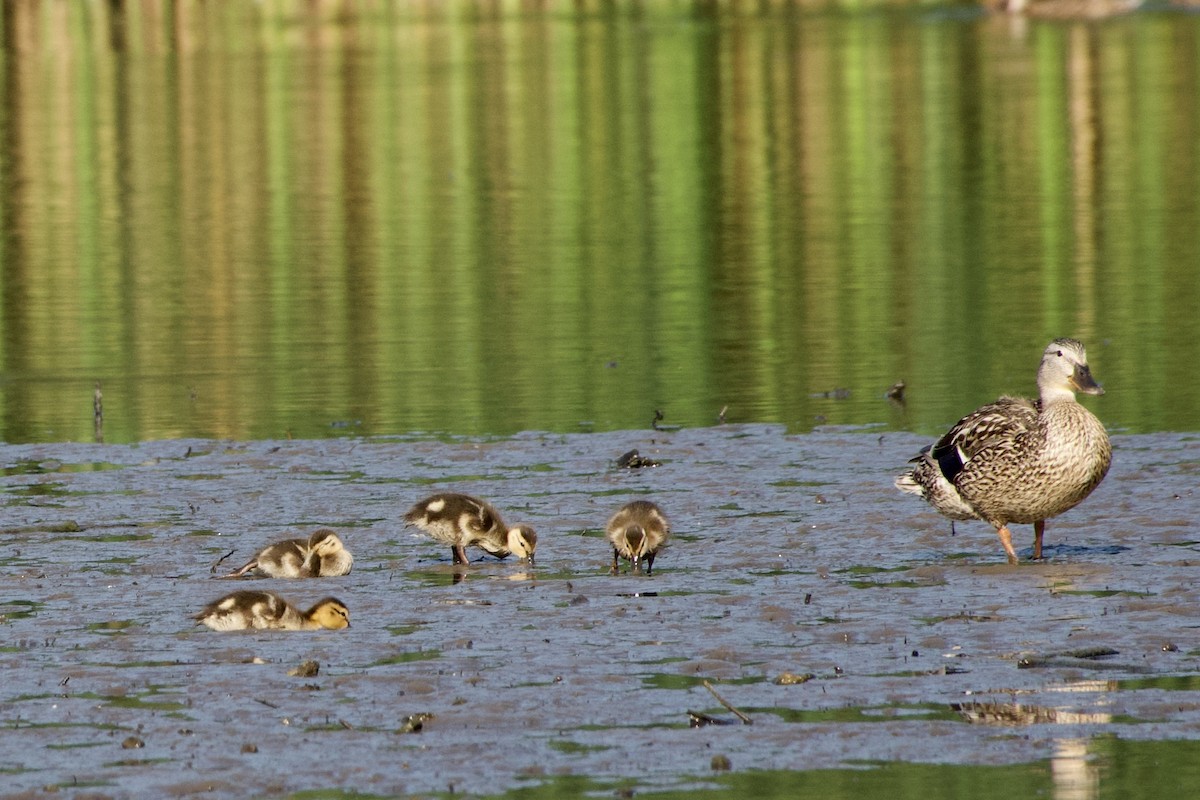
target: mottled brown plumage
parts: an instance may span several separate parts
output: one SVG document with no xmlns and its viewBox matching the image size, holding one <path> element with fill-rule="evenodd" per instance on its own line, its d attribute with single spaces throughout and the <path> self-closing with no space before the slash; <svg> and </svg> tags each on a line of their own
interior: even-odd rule
<svg viewBox="0 0 1200 800">
<path fill-rule="evenodd" d="M 1074 507 L 1091 493 L 1105 476 L 1111 463 L 1111 446 L 1106 431 L 1097 418 L 1075 401 L 1075 392 L 1103 395 L 1103 389 L 1093 381 L 1082 342 L 1066 338 L 1054 340 L 1045 350 L 1038 374 L 1039 402 L 1006 396 L 965 416 L 933 445 L 914 458 L 914 468 L 894 481 L 898 489 L 924 497 L 942 514 L 956 520 L 983 519 L 995 527 L 1011 563 L 1018 563 L 1008 527 L 1012 522 L 1035 524 L 1034 559 L 1040 559 L 1045 521 Z"/>
<path fill-rule="evenodd" d="M 514 553 L 520 558 L 533 562 L 537 543 L 537 536 L 533 529 L 524 525 L 508 528 L 496 510 L 490 503 L 468 495 L 455 493 L 439 493 L 426 498 L 415 504 L 405 515 L 406 524 L 415 526 L 437 541 L 452 547 L 453 564 L 464 564 L 468 562 L 465 550 L 467 546 L 476 546 L 501 559 Z"/>
</svg>

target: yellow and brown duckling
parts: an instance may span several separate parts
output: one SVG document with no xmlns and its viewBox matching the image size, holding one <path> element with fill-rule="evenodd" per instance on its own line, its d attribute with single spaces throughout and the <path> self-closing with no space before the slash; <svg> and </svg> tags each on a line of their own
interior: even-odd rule
<svg viewBox="0 0 1200 800">
<path fill-rule="evenodd" d="M 273 592 L 244 590 L 231 593 L 209 604 L 195 617 L 196 621 L 218 631 L 226 631 L 250 629 L 269 629 L 290 631 L 346 628 L 350 626 L 348 609 L 343 602 L 331 597 L 322 599 L 306 612 L 301 611 Z"/>
<path fill-rule="evenodd" d="M 642 559 L 646 560 L 646 574 L 652 574 L 653 563 L 658 552 L 666 543 L 670 534 L 669 522 L 660 508 L 652 502 L 640 500 L 629 503 L 620 509 L 606 524 L 606 534 L 614 549 L 612 569 L 613 574 L 618 573 L 618 559 L 623 558 L 629 560 L 635 571 L 640 571 Z"/>
<path fill-rule="evenodd" d="M 1111 463 L 1111 443 L 1102 422 L 1076 401 L 1076 392 L 1094 395 L 1105 393 L 1091 375 L 1083 343 L 1064 337 L 1051 342 L 1044 351 L 1038 373 L 1039 401 L 1006 396 L 971 413 L 910 461 L 916 465 L 893 482 L 899 490 L 921 496 L 942 514 L 954 520 L 980 519 L 994 525 L 1011 564 L 1019 563 L 1008 527 L 1011 523 L 1033 523 L 1035 535 L 1032 558 L 1041 559 L 1045 521 L 1070 509 L 1087 497 L 1105 477 Z"/>
<path fill-rule="evenodd" d="M 264 549 L 240 568 L 231 573 L 226 577 L 239 577 L 252 572 L 272 578 L 301 578 L 339 576 L 348 574 L 352 570 L 353 558 L 333 529 L 322 528 L 312 533 L 308 539 L 293 539 L 277 542 Z"/>
<path fill-rule="evenodd" d="M 468 495 L 455 493 L 439 493 L 426 498 L 415 504 L 404 516 L 406 524 L 415 526 L 435 540 L 451 547 L 454 564 L 468 564 L 465 547 L 476 546 L 501 559 L 513 554 L 533 564 L 538 536 L 530 526 L 522 525 L 511 528 L 507 527 L 494 507 L 485 501 Z"/>
</svg>

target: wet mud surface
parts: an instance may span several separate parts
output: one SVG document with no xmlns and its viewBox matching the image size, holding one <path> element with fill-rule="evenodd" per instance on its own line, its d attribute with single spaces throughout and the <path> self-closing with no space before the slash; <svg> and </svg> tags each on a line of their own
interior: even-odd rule
<svg viewBox="0 0 1200 800">
<path fill-rule="evenodd" d="M 4 447 L 4 535 L 0 543 L 0 661 L 3 671 L 0 765 L 5 796 L 40 796 L 49 789 L 114 797 L 275 796 L 322 788 L 372 795 L 505 792 L 577 775 L 647 791 L 704 785 L 719 755 L 735 770 L 807 770 L 885 762 L 997 765 L 1061 758 L 1095 740 L 1200 739 L 1200 496 L 1200 438 L 1183 435 L 1116 436 L 1114 469 L 1089 501 L 1047 525 L 1045 561 L 1008 566 L 995 533 L 983 523 L 950 523 L 890 483 L 925 439 L 906 434 L 832 430 L 793 436 L 774 426 L 730 426 L 672 432 L 521 436 L 499 441 L 350 440 L 261 442 L 169 441 L 130 446 L 72 444 Z M 446 550 L 401 525 L 402 512 L 436 490 L 464 491 L 491 499 L 511 524 L 529 523 L 540 533 L 537 567 L 482 556 L 456 571 Z M 331 594 L 348 604 L 353 626 L 346 631 L 217 633 L 191 623 L 196 609 L 235 588 L 273 589 L 302 607 Z M 233 569 L 266 544 L 324 526 L 335 528 L 357 560 L 350 576 L 302 581 L 214 579 L 209 568 Z M 654 576 L 614 574 L 601 526 L 620 505 L 638 497 L 657 501 L 674 523 L 674 541 L 656 560 Z M 704 682 L 754 723 L 689 728 L 689 711 L 738 724 Z M 615 461 L 633 447 L 660 466 L 619 469 Z M 1028 559 L 1033 531 L 1017 525 L 1013 541 Z M 306 659 L 320 664 L 317 676 L 288 675 Z"/>
</svg>

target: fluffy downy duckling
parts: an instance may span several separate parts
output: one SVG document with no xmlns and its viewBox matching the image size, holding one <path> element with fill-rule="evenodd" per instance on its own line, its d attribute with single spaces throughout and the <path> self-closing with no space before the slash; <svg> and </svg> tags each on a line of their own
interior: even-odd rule
<svg viewBox="0 0 1200 800">
<path fill-rule="evenodd" d="M 452 493 L 439 493 L 426 498 L 415 504 L 404 516 L 406 524 L 415 526 L 438 542 L 451 546 L 454 564 L 468 564 L 465 547 L 474 545 L 501 559 L 513 554 L 533 564 L 537 541 L 537 536 L 533 529 L 524 525 L 508 528 L 494 507 L 485 501 L 464 494 Z"/>
<path fill-rule="evenodd" d="M 659 507 L 651 501 L 638 500 L 629 503 L 620 509 L 606 524 L 606 534 L 614 549 L 612 571 L 613 575 L 618 572 L 618 558 L 628 559 L 635 571 L 640 571 L 642 558 L 646 560 L 646 574 L 652 574 L 653 563 L 658 552 L 667 542 L 670 532 L 669 522 Z"/>
<path fill-rule="evenodd" d="M 344 603 L 332 597 L 322 599 L 306 612 L 302 612 L 273 592 L 244 590 L 234 592 L 211 603 L 195 616 L 196 621 L 218 631 L 253 629 L 302 630 L 337 629 L 350 627 L 348 610 Z"/>
<path fill-rule="evenodd" d="M 1105 393 L 1091 375 L 1083 343 L 1064 337 L 1051 342 L 1044 351 L 1038 373 L 1039 401 L 1004 397 L 965 416 L 944 435 L 910 461 L 916 466 L 893 482 L 899 490 L 921 496 L 942 514 L 954 520 L 980 519 L 994 525 L 1011 564 L 1019 563 L 1008 527 L 1010 523 L 1034 523 L 1033 559 L 1041 559 L 1045 521 L 1078 505 L 1104 478 L 1111 463 L 1111 444 L 1102 422 L 1076 401 L 1076 392 L 1094 395 Z"/>
<path fill-rule="evenodd" d="M 308 539 L 294 539 L 277 542 L 265 548 L 243 566 L 231 573 L 226 577 L 239 577 L 250 572 L 273 578 L 299 578 L 340 576 L 350 573 L 353 563 L 353 557 L 333 530 L 326 528 L 316 530 Z"/>
</svg>

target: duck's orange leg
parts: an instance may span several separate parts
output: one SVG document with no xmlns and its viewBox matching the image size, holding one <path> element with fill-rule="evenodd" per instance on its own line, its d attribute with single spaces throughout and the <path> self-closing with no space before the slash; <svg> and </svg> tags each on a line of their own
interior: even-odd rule
<svg viewBox="0 0 1200 800">
<path fill-rule="evenodd" d="M 1006 525 L 1002 525 L 997 531 L 1001 542 L 1007 554 L 1008 562 L 1015 565 L 1019 563 L 1018 557 L 1013 547 L 1011 539 L 1011 534 Z"/>
<path fill-rule="evenodd" d="M 1045 520 L 1041 520 L 1034 523 L 1035 538 L 1032 558 L 1039 561 L 1042 557 L 1042 548 L 1045 525 Z"/>
</svg>

